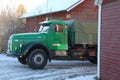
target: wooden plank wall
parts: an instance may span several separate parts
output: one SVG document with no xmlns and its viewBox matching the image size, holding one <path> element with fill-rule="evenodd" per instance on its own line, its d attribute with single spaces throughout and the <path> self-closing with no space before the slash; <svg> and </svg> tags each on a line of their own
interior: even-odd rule
<svg viewBox="0 0 120 80">
<path fill-rule="evenodd" d="M 111 2 L 110 2 L 103 5 L 102 8 L 102 26 L 101 41 L 101 67 L 100 65 L 101 71 L 101 80 L 119 80 L 120 78 L 120 0 L 116 0 Z"/>
</svg>

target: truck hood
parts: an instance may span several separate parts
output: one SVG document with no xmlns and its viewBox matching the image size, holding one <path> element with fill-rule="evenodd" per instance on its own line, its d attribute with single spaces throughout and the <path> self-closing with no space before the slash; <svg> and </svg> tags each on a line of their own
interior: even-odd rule
<svg viewBox="0 0 120 80">
<path fill-rule="evenodd" d="M 27 40 L 32 39 L 41 39 L 39 38 L 43 39 L 46 38 L 47 33 L 22 33 L 18 34 L 14 34 L 10 37 L 13 39 L 29 39 Z"/>
</svg>

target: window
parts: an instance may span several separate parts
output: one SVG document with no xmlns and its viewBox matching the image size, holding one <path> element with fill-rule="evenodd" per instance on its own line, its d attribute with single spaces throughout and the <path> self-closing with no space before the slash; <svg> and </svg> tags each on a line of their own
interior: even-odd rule
<svg viewBox="0 0 120 80">
<path fill-rule="evenodd" d="M 49 26 L 45 26 L 41 25 L 39 31 L 40 32 L 47 32 L 49 28 Z"/>
<path fill-rule="evenodd" d="M 62 25 L 57 24 L 52 27 L 52 31 L 58 32 L 62 32 L 63 30 Z"/>
</svg>

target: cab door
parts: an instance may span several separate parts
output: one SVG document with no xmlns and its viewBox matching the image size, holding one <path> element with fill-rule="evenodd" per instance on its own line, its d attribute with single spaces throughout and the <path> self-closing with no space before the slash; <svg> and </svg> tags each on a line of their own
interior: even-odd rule
<svg viewBox="0 0 120 80">
<path fill-rule="evenodd" d="M 54 23 L 50 25 L 51 27 L 50 26 L 49 37 L 50 41 L 49 42 L 51 50 L 68 50 L 68 34 L 67 29 L 66 29 L 64 24 L 62 23 Z"/>
</svg>

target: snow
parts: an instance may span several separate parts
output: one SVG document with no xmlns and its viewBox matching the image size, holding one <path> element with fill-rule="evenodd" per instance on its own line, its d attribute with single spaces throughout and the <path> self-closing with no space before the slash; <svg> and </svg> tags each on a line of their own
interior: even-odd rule
<svg viewBox="0 0 120 80">
<path fill-rule="evenodd" d="M 73 8 L 84 1 L 85 0 L 69 0 L 71 1 L 67 0 L 46 0 L 46 2 L 45 2 L 34 9 L 22 16 L 19 18 L 26 18 L 36 16 L 45 14 L 50 13 L 52 13 L 60 11 L 64 11 L 69 10 Z"/>
<path fill-rule="evenodd" d="M 85 76 L 81 76 L 76 78 L 70 79 L 65 79 L 68 80 L 95 80 L 96 75 L 89 75 Z"/>
<path fill-rule="evenodd" d="M 16 58 L 9 57 L 4 54 L 0 54 L 0 80 L 94 80 L 94 78 L 96 75 L 97 71 L 97 67 L 96 65 L 91 63 L 88 61 L 70 61 L 58 60 L 60 61 L 56 60 L 52 60 L 52 62 L 48 62 L 47 66 L 43 69 L 37 70 L 33 70 L 26 65 L 23 65 L 18 62 Z"/>
</svg>

